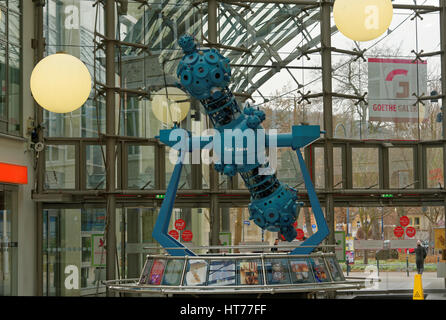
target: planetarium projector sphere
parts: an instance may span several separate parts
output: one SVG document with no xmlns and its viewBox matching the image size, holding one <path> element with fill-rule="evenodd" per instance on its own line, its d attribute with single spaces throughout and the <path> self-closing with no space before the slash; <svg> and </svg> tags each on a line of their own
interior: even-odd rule
<svg viewBox="0 0 446 320">
<path fill-rule="evenodd" d="M 393 16 L 393 6 L 391 0 L 336 0 L 333 9 L 334 20 L 337 27 L 340 32 L 347 37 L 355 41 L 369 41 L 377 38 L 383 34 L 390 26 Z"/>
<path fill-rule="evenodd" d="M 87 68 L 83 62 L 74 56 L 64 53 L 58 53 L 47 56 L 37 64 L 32 72 L 30 80 L 30 85 L 32 94 L 37 103 L 43 108 L 51 112 L 58 113 L 66 113 L 71 112 L 79 108 L 85 103 L 89 96 L 91 89 L 91 77 Z"/>
</svg>

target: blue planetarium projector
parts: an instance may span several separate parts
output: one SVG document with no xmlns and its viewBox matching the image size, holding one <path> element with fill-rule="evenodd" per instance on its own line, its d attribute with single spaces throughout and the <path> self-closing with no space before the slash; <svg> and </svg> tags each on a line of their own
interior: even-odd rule
<svg viewBox="0 0 446 320">
<path fill-rule="evenodd" d="M 216 160 L 214 166 L 217 171 L 228 176 L 240 174 L 251 195 L 251 202 L 249 206 L 250 218 L 260 228 L 273 232 L 280 232 L 288 242 L 296 238 L 297 232 L 293 225 L 297 219 L 302 203 L 298 201 L 297 191 L 280 182 L 269 167 L 269 162 L 262 156 L 261 147 L 290 147 L 296 151 L 310 202 L 318 227 L 318 232 L 304 241 L 301 246 L 293 250 L 293 254 L 310 253 L 328 234 L 328 229 L 309 173 L 304 162 L 300 149 L 320 138 L 320 126 L 293 126 L 291 133 L 261 136 L 265 131 L 261 125 L 265 118 L 264 112 L 247 104 L 242 111 L 228 86 L 231 80 L 230 61 L 219 53 L 216 49 L 199 49 L 192 35 L 184 35 L 178 40 L 184 55 L 177 68 L 177 75 L 180 81 L 179 86 L 190 95 L 200 101 L 217 134 L 212 138 L 199 137 L 197 144 L 188 132 L 184 136 L 187 141 L 188 151 L 198 148 L 212 147 Z M 191 251 L 167 234 L 167 230 L 177 190 L 185 152 L 180 152 L 180 156 L 175 168 L 165 196 L 153 234 L 155 238 L 166 248 L 179 248 L 174 250 L 167 250 L 173 255 L 195 255 Z M 172 148 L 179 147 L 178 139 L 172 139 L 171 131 L 179 129 L 175 127 L 168 130 L 160 130 L 159 140 Z"/>
</svg>

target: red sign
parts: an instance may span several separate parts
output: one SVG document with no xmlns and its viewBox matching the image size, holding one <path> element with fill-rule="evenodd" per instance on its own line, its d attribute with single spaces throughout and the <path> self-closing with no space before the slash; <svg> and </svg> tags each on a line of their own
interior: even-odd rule
<svg viewBox="0 0 446 320">
<path fill-rule="evenodd" d="M 182 234 L 182 237 L 183 241 L 187 242 L 191 241 L 193 237 L 193 233 L 189 230 L 184 230 Z"/>
<path fill-rule="evenodd" d="M 400 236 L 401 238 L 404 234 L 404 229 L 401 227 L 399 226 L 395 228 L 394 231 L 394 235 L 399 238 Z"/>
<path fill-rule="evenodd" d="M 168 233 L 169 235 L 173 237 L 173 238 L 177 240 L 179 239 L 179 235 L 178 231 L 174 230 L 170 230 Z"/>
<path fill-rule="evenodd" d="M 400 219 L 400 225 L 403 227 L 405 227 L 410 224 L 408 223 L 410 222 L 408 217 L 406 216 L 402 216 Z"/>
<path fill-rule="evenodd" d="M 27 168 L 28 167 L 16 165 L 4 163 L 0 163 L 0 182 L 16 184 L 28 184 Z"/>
<path fill-rule="evenodd" d="M 304 238 L 304 231 L 301 229 L 296 229 L 297 233 L 296 239 L 301 240 Z"/>
<path fill-rule="evenodd" d="M 416 229 L 412 227 L 408 227 L 406 230 L 406 233 L 408 237 L 414 237 L 416 233 Z"/>
<path fill-rule="evenodd" d="M 178 230 L 184 230 L 186 225 L 185 221 L 183 219 L 179 219 L 175 221 L 175 228 Z"/>
<path fill-rule="evenodd" d="M 293 223 L 293 227 L 296 228 L 297 228 L 297 221 L 296 221 Z"/>
</svg>

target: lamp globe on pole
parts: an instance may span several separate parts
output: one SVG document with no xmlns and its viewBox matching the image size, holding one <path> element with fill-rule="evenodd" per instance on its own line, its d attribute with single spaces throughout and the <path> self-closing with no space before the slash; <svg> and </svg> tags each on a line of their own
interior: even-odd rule
<svg viewBox="0 0 446 320">
<path fill-rule="evenodd" d="M 58 113 L 69 113 L 79 108 L 85 103 L 89 96 L 91 89 L 91 76 L 87 68 L 83 62 L 74 56 L 64 53 L 57 53 L 48 56 L 43 59 L 37 64 L 32 72 L 30 80 L 30 86 L 32 94 L 37 103 L 43 108 L 51 112 Z"/>
<path fill-rule="evenodd" d="M 333 9 L 334 21 L 339 31 L 345 36 L 355 41 L 369 41 L 377 38 L 383 34 L 389 27 L 392 21 L 393 15 L 393 6 L 391 0 L 335 0 Z"/>
</svg>

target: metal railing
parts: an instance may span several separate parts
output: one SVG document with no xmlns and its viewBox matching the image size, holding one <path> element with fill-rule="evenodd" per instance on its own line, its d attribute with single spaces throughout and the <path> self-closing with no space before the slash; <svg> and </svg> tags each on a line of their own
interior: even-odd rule
<svg viewBox="0 0 446 320">
<path fill-rule="evenodd" d="M 364 288 L 366 278 L 357 277 L 353 279 L 345 279 L 334 253 L 314 253 L 307 255 L 292 255 L 285 253 L 262 253 L 220 254 L 210 254 L 195 256 L 172 256 L 165 254 L 147 255 L 147 260 L 139 279 L 112 280 L 103 282 L 110 290 L 119 292 L 153 294 L 196 294 L 267 293 L 271 294 L 278 293 L 311 293 Z M 155 284 L 140 283 L 149 273 L 150 268 L 146 265 L 156 260 L 163 260 L 165 269 L 169 260 L 181 260 L 181 275 L 177 276 L 177 280 L 174 285 L 162 284 L 162 278 Z M 210 284 L 210 261 L 231 261 L 233 265 L 233 284 L 224 285 Z M 185 281 L 191 261 L 206 261 L 205 275 L 199 285 L 191 285 Z M 275 260 L 283 263 L 286 259 L 287 283 L 272 283 L 268 277 L 270 264 Z M 255 269 L 258 274 L 259 279 L 256 284 L 241 284 L 240 262 L 257 262 Z M 311 275 L 311 282 L 300 282 L 292 279 L 292 270 L 289 263 L 290 260 L 296 260 L 306 264 Z M 324 280 L 318 279 L 315 274 L 314 259 L 319 259 L 317 267 L 322 269 L 326 274 Z M 227 246 L 217 246 L 212 248 L 220 247 L 227 249 Z M 238 248 L 247 246 L 233 246 Z M 264 246 L 269 248 L 275 246 Z"/>
</svg>

